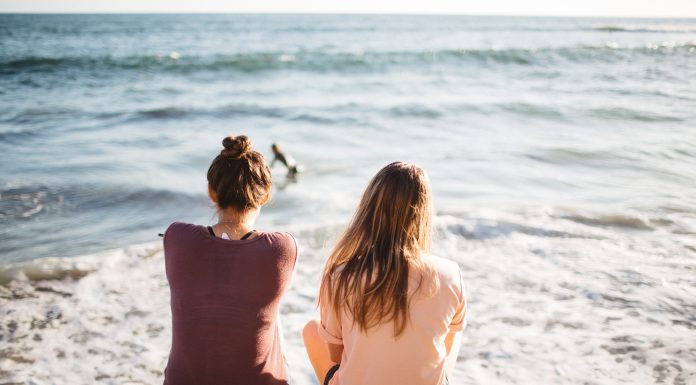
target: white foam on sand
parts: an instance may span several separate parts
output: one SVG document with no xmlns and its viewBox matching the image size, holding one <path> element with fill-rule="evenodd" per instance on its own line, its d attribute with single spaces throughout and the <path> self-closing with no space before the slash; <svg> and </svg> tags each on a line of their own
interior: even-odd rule
<svg viewBox="0 0 696 385">
<path fill-rule="evenodd" d="M 474 216 L 439 216 L 434 253 L 458 261 L 465 278 L 469 300 L 468 324 L 452 384 L 576 384 L 653 383 L 687 384 L 696 382 L 696 254 L 687 237 L 669 236 L 643 227 L 617 231 L 595 220 L 576 220 L 557 215 L 517 216 L 481 212 Z M 0 383 L 65 384 L 161 384 L 170 344 L 171 320 L 161 245 L 139 245 L 78 258 L 41 260 L 2 269 L 6 282 L 0 289 Z M 280 310 L 293 384 L 317 384 L 301 343 L 300 331 L 305 322 L 316 315 L 315 297 L 323 262 L 338 227 L 288 229 L 297 235 L 302 250 L 295 281 Z"/>
</svg>

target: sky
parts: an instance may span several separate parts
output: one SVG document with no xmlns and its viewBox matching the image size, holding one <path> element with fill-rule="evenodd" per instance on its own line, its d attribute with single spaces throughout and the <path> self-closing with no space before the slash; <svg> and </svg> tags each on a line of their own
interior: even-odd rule
<svg viewBox="0 0 696 385">
<path fill-rule="evenodd" d="M 0 0 L 0 12 L 71 13 L 183 12 L 282 13 L 362 13 L 439 14 L 578 16 L 667 17 L 696 18 L 696 0 L 518 0 L 332 0 L 189 0 Z"/>
</svg>

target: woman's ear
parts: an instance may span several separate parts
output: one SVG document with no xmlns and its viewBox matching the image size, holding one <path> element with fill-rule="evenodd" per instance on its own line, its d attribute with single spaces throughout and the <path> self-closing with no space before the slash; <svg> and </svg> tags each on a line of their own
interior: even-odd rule
<svg viewBox="0 0 696 385">
<path fill-rule="evenodd" d="M 259 206 L 263 206 L 264 205 L 270 200 L 271 192 L 271 188 L 269 188 L 259 203 Z"/>
<path fill-rule="evenodd" d="M 208 186 L 208 195 L 210 199 L 213 203 L 217 204 L 218 200 L 217 194 L 214 190 L 210 184 Z"/>
</svg>

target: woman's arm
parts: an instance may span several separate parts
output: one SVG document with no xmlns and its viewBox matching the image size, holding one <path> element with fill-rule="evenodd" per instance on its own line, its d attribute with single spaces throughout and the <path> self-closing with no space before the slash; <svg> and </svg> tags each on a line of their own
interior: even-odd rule
<svg viewBox="0 0 696 385">
<path fill-rule="evenodd" d="M 343 345 L 329 343 L 320 335 L 321 323 L 317 320 L 310 320 L 302 331 L 302 335 L 307 353 L 318 380 L 320 384 L 323 383 L 328 372 L 334 365 L 341 362 L 341 357 L 343 350 Z"/>
<path fill-rule="evenodd" d="M 445 371 L 451 379 L 460 349 L 463 330 L 466 325 L 467 301 L 463 283 L 463 279 L 461 274 L 461 270 L 457 269 L 459 274 L 459 286 L 461 294 L 460 303 L 456 310 L 455 314 L 450 325 L 449 332 L 445 338 L 445 343 L 447 354 L 445 365 Z"/>
<path fill-rule="evenodd" d="M 342 354 L 344 349 L 344 345 L 339 345 L 328 343 L 328 344 L 331 362 L 332 361 L 336 363 L 340 363 L 341 362 Z"/>
<path fill-rule="evenodd" d="M 457 331 L 459 332 L 448 333 L 445 339 L 445 343 L 447 354 L 445 365 L 445 371 L 450 379 L 450 381 L 457 359 L 461 345 L 462 331 Z"/>
</svg>

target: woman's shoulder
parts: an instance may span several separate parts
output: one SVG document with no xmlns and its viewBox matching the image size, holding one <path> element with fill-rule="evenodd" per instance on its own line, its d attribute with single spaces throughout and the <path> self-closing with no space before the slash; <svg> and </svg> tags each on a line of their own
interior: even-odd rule
<svg viewBox="0 0 696 385">
<path fill-rule="evenodd" d="M 295 238 L 291 233 L 283 231 L 261 231 L 258 236 L 262 236 L 266 237 L 272 241 L 276 242 L 292 244 L 296 244 L 297 242 Z"/>
<path fill-rule="evenodd" d="M 186 245 L 191 245 L 195 239 L 200 239 L 202 234 L 204 236 L 205 227 L 199 225 L 178 221 L 177 221 L 170 224 L 164 233 L 163 241 L 165 248 L 169 245 L 170 246 L 182 247 Z"/>
<path fill-rule="evenodd" d="M 424 263 L 436 274 L 441 285 L 444 284 L 460 290 L 462 289 L 462 278 L 459 266 L 455 261 L 430 254 L 428 254 L 421 257 Z"/>
<path fill-rule="evenodd" d="M 291 233 L 284 231 L 263 231 L 262 234 L 274 239 L 295 242 L 295 238 Z"/>
<path fill-rule="evenodd" d="M 189 223 L 177 221 L 170 224 L 164 234 L 164 238 L 166 239 L 168 235 L 177 234 L 175 235 L 180 235 L 184 233 L 191 233 L 197 231 L 201 231 L 198 229 L 202 226 Z"/>
<path fill-rule="evenodd" d="M 432 285 L 426 285 L 422 292 L 427 298 L 431 298 L 440 303 L 445 303 L 454 308 L 460 306 L 466 302 L 466 293 L 460 268 L 457 263 L 452 260 L 432 255 L 422 255 L 421 259 L 426 268 L 424 274 L 429 277 L 424 280 Z"/>
<path fill-rule="evenodd" d="M 455 275 L 458 280 L 459 278 L 459 267 L 457 263 L 449 259 L 441 257 L 431 254 L 424 254 L 421 258 L 425 263 L 428 266 L 432 268 L 437 271 L 441 275 Z"/>
<path fill-rule="evenodd" d="M 270 243 L 282 249 L 286 249 L 291 252 L 292 256 L 296 256 L 298 248 L 298 243 L 295 237 L 291 233 L 282 231 L 277 231 L 273 232 L 264 232 L 260 235 L 269 238 Z"/>
</svg>

